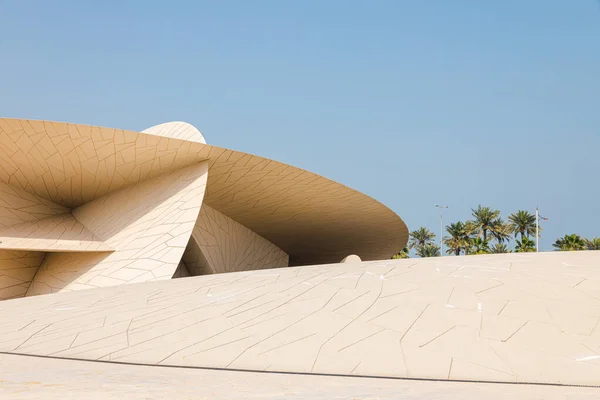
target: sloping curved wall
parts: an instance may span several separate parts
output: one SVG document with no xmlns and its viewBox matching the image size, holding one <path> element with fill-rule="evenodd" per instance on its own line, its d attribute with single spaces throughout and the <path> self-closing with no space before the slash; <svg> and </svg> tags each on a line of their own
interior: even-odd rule
<svg viewBox="0 0 600 400">
<path fill-rule="evenodd" d="M 188 165 L 206 160 L 204 155 L 207 151 L 203 144 L 171 138 L 110 128 L 56 122 L 0 118 L 0 151 L 8 156 L 0 157 L 0 180 L 68 208 L 74 208 L 121 188 L 176 170 Z"/>
<path fill-rule="evenodd" d="M 213 275 L 75 292 L 0 302 L 0 351 L 120 362 L 275 371 L 501 382 L 526 382 L 600 386 L 600 252 L 558 252 L 533 254 L 513 254 L 397 260 L 276 269 Z"/>
<path fill-rule="evenodd" d="M 13 249 L 7 250 L 6 233 L 10 232 L 12 227 L 16 225 L 37 221 L 41 219 L 66 213 L 68 209 L 26 191 L 18 187 L 12 186 L 0 181 L 0 300 L 4 300 L 24 296 L 34 276 L 45 257 L 45 252 L 26 251 L 26 249 L 17 250 Z"/>
<path fill-rule="evenodd" d="M 74 290 L 164 279 L 170 279 L 178 266 L 198 215 L 205 190 L 208 166 L 205 161 L 111 193 L 73 210 L 74 217 L 115 251 L 111 253 L 52 253 L 46 257 L 27 292 L 28 296 L 67 290 Z"/>
<path fill-rule="evenodd" d="M 289 262 L 288 255 L 272 243 L 258 235 L 242 225 L 204 204 L 201 209 L 184 256 L 183 260 L 191 276 L 230 272 L 287 267 Z"/>
<path fill-rule="evenodd" d="M 32 280 L 44 259 L 46 253 L 29 251 L 0 250 L 0 300 L 4 300 L 21 297 L 25 295 L 29 287 Z"/>
<path fill-rule="evenodd" d="M 46 217 L 53 216 L 69 212 L 69 209 L 45 199 L 30 193 L 18 187 L 12 186 L 0 181 L 0 233 L 2 228 L 7 228 L 20 223 L 36 221 Z"/>
<path fill-rule="evenodd" d="M 389 258 L 403 248 L 408 239 L 408 230 L 402 219 L 384 205 L 362 193 L 316 174 L 279 162 L 248 154 L 212 146 L 205 204 L 252 230 L 285 251 L 290 256 L 290 265 L 306 265 L 338 262 L 349 254 L 356 254 L 364 260 L 373 260 Z"/>
<path fill-rule="evenodd" d="M 249 154 L 207 145 L 210 150 L 206 155 L 210 162 L 208 183 L 205 203 L 222 214 L 248 228 L 289 254 L 290 265 L 305 265 L 334 262 L 338 262 L 350 253 L 358 253 L 363 260 L 388 259 L 403 247 L 408 239 L 408 229 L 402 220 L 392 211 L 380 203 L 357 191 L 318 175 L 280 162 Z M 146 129 L 143 133 L 169 138 L 182 139 L 205 144 L 205 138 L 195 127 L 184 122 L 169 122 Z"/>
</svg>

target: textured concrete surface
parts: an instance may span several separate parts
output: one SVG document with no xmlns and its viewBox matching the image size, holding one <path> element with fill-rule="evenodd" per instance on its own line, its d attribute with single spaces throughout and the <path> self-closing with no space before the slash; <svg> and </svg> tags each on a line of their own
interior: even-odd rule
<svg viewBox="0 0 600 400">
<path fill-rule="evenodd" d="M 287 267 L 289 263 L 289 256 L 282 250 L 267 240 L 230 218 L 206 205 L 203 205 L 193 230 L 191 238 L 182 260 L 185 264 L 190 276 L 194 276 L 218 273 Z"/>
<path fill-rule="evenodd" d="M 327 376 L 299 375 L 246 372 L 114 364 L 56 359 L 33 358 L 28 356 L 0 355 L 0 398 L 16 400 L 73 399 L 165 399 L 262 399 L 325 400 L 338 399 L 356 400 L 360 399 L 369 400 L 399 399 L 410 400 L 453 400 L 457 399 L 480 400 L 518 399 L 523 400 L 595 400 L 600 397 L 600 388 L 568 387 L 537 385 L 527 385 L 425 381 Z"/>
<path fill-rule="evenodd" d="M 69 212 L 69 209 L 28 192 L 18 187 L 12 186 L 0 181 L 0 243 L 0 281 L 0 300 L 21 297 L 25 295 L 34 276 L 45 257 L 47 253 L 40 250 L 36 251 L 12 250 L 3 249 L 2 244 L 8 240 L 10 246 L 12 226 L 29 223 L 34 224 L 38 221 L 54 216 L 63 215 Z M 0 136 L 4 133 L 0 132 Z"/>
<path fill-rule="evenodd" d="M 73 210 L 72 215 L 116 251 L 109 253 L 52 253 L 45 258 L 30 286 L 26 296 L 118 285 L 136 282 L 170 279 L 178 266 L 190 237 L 202 203 L 207 177 L 207 162 L 202 162 L 175 171 L 110 193 Z"/>
<path fill-rule="evenodd" d="M 198 268 L 192 267 L 189 272 L 221 272 L 285 266 L 337 262 L 352 252 L 367 260 L 388 258 L 407 242 L 408 230 L 401 218 L 388 208 L 368 196 L 318 175 L 278 162 L 249 154 L 207 145 L 202 135 L 194 126 L 181 122 L 164 123 L 139 132 L 66 123 L 0 118 L 0 299 L 117 285 L 183 276 L 181 258 L 187 245 L 201 253 L 187 257 L 206 262 Z M 194 236 L 201 242 L 190 242 L 190 236 L 203 204 L 206 205 L 203 232 Z"/>
<path fill-rule="evenodd" d="M 141 182 L 207 159 L 207 150 L 205 144 L 117 129 L 56 122 L 0 118 L 0 181 L 12 186 L 70 209 L 77 207 L 123 187 Z"/>
<path fill-rule="evenodd" d="M 47 253 L 44 252 L 26 251 L 0 250 L 0 300 L 5 300 L 13 298 L 23 297 L 26 293 L 34 276 L 37 272 Z"/>
<path fill-rule="evenodd" d="M 170 368 L 163 371 L 191 371 L 174 366 L 223 368 L 230 370 L 201 372 L 215 382 L 214 393 L 228 393 L 228 383 L 247 375 L 257 381 L 276 372 L 306 373 L 460 381 L 558 384 L 600 386 L 600 252 L 517 254 L 360 262 L 389 257 L 405 244 L 409 233 L 403 221 L 388 208 L 365 195 L 320 176 L 261 157 L 207 145 L 198 129 L 181 122 L 157 125 L 142 133 L 62 123 L 0 119 L 0 299 L 11 299 L 0 303 L 0 352 L 110 362 L 105 364 L 69 361 L 76 372 L 96 364 L 114 378 L 120 362 L 140 365 L 127 366 L 132 381 L 150 387 L 146 374 L 156 374 L 143 364 Z M 352 387 L 374 391 L 397 380 L 355 380 L 338 377 L 316 386 L 318 377 L 294 377 L 291 385 L 307 396 L 327 396 L 340 387 L 332 386 L 339 378 Z M 60 372 L 67 361 L 34 359 L 23 355 L 14 365 L 23 364 L 22 374 L 44 373 L 29 366 L 46 363 L 55 380 L 66 380 Z M 258 388 L 258 396 L 277 396 L 278 383 Z M 387 386 L 382 392 L 427 387 L 413 382 L 404 388 Z M 450 385 L 448 391 L 499 386 Z M 418 389 L 416 396 L 447 394 L 446 388 L 428 393 Z M 9 383 L 25 394 L 30 383 Z M 320 264 L 296 268 L 272 268 L 289 264 Z M 255 372 L 231 375 L 236 368 Z M 14 374 L 6 383 L 22 379 Z M 188 277 L 200 273 L 214 273 L 207 276 Z M 569 396 L 560 390 L 547 393 Z"/>
<path fill-rule="evenodd" d="M 397 260 L 312 266 L 230 273 L 62 293 L 0 302 L 0 350 L 6 352 L 149 364 L 229 368 L 262 371 L 304 372 L 450 380 L 553 383 L 600 386 L 600 252 L 556 252 Z"/>
<path fill-rule="evenodd" d="M 40 219 L 36 221 L 24 222 L 2 230 L 2 240 L 0 243 L 0 249 L 15 250 L 24 250 L 56 252 L 88 252 L 107 251 L 112 252 L 114 250 L 86 228 L 69 213 L 65 213 L 56 216 L 52 216 Z"/>
<path fill-rule="evenodd" d="M 12 186 L 0 181 L 0 228 L 8 228 L 21 223 L 28 222 L 33 222 L 47 217 L 59 215 L 69 212 L 69 208 L 53 203 L 50 201 L 30 193 L 18 187 Z"/>
</svg>

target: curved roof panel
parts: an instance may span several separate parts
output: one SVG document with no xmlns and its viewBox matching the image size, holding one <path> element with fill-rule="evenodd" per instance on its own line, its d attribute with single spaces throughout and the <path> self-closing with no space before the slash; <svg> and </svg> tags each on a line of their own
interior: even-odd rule
<svg viewBox="0 0 600 400">
<path fill-rule="evenodd" d="M 365 260 L 371 260 L 389 258 L 406 244 L 408 237 L 408 230 L 401 218 L 383 204 L 360 192 L 321 176 L 280 162 L 249 154 L 212 146 L 210 154 L 210 164 L 205 203 L 249 228 L 290 254 L 290 265 L 299 265 L 340 262 L 347 255 L 355 253 Z"/>
<path fill-rule="evenodd" d="M 0 118 L 0 180 L 65 207 L 74 208 L 116 190 L 206 159 L 207 149 L 198 143 L 118 129 L 57 122 Z"/>
<path fill-rule="evenodd" d="M 338 262 L 351 253 L 357 254 L 364 260 L 388 258 L 405 245 L 408 239 L 408 230 L 401 218 L 384 205 L 364 194 L 316 174 L 276 161 L 245 153 L 204 144 L 202 134 L 191 125 L 182 122 L 168 123 L 149 128 L 143 133 L 84 125 L 44 121 L 0 119 L 0 150 L 9 156 L 0 158 L 0 180 L 67 207 L 76 207 L 113 191 L 194 163 L 209 160 L 208 182 L 205 203 L 259 234 L 289 254 L 291 265 Z"/>
</svg>

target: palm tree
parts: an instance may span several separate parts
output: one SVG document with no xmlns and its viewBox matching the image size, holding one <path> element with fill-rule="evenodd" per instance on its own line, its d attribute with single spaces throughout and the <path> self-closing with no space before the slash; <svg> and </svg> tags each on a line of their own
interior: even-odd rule
<svg viewBox="0 0 600 400">
<path fill-rule="evenodd" d="M 492 223 L 490 231 L 491 236 L 500 244 L 510 241 L 510 238 L 513 231 L 511 224 L 504 222 L 502 218 L 496 218 Z"/>
<path fill-rule="evenodd" d="M 488 207 L 482 207 L 480 204 L 477 209 L 472 209 L 472 215 L 474 219 L 474 222 L 484 242 L 487 242 L 487 235 L 488 231 L 493 230 L 494 221 L 498 218 L 500 214 L 500 210 L 493 210 Z"/>
<path fill-rule="evenodd" d="M 535 227 L 536 225 L 535 216 L 527 211 L 523 210 L 519 210 L 515 213 L 511 214 L 508 218 L 512 227 L 516 239 L 518 234 L 520 234 L 522 240 L 524 236 L 535 235 Z"/>
<path fill-rule="evenodd" d="M 392 259 L 403 259 L 410 258 L 409 251 L 408 247 L 404 247 L 402 250 L 393 256 L 392 255 Z"/>
<path fill-rule="evenodd" d="M 453 254 L 457 256 L 460 255 L 461 251 L 465 246 L 465 233 L 466 235 L 465 224 L 460 221 L 446 226 L 446 231 L 450 236 L 444 237 L 444 243 L 447 247 L 447 254 Z"/>
<path fill-rule="evenodd" d="M 585 243 L 587 250 L 600 250 L 600 237 L 596 237 L 592 239 L 585 239 Z"/>
<path fill-rule="evenodd" d="M 431 243 L 419 248 L 417 251 L 417 255 L 424 258 L 427 257 L 436 257 L 440 256 L 440 248 L 434 244 L 431 244 Z"/>
<path fill-rule="evenodd" d="M 569 234 L 571 235 L 566 235 L 562 238 L 558 238 L 552 246 L 557 250 L 564 251 L 572 251 L 583 250 L 586 248 L 586 244 L 584 240 L 580 236 L 576 234 Z"/>
<path fill-rule="evenodd" d="M 471 239 L 471 245 L 474 249 L 472 250 L 474 254 L 486 254 L 490 252 L 489 245 L 489 243 L 481 238 L 480 237 L 476 237 L 476 238 Z"/>
<path fill-rule="evenodd" d="M 470 251 L 472 237 L 477 233 L 478 229 L 478 227 L 476 223 L 469 220 L 465 222 L 464 227 L 464 234 L 463 238 L 464 246 L 464 254 L 467 255 L 471 254 L 471 249 Z"/>
<path fill-rule="evenodd" d="M 494 254 L 505 253 L 510 253 L 511 251 L 505 244 L 501 243 L 496 243 L 490 247 L 489 252 Z"/>
<path fill-rule="evenodd" d="M 523 236 L 520 240 L 516 240 L 515 252 L 534 252 L 535 250 L 535 241 L 527 236 Z"/>
<path fill-rule="evenodd" d="M 419 249 L 423 247 L 428 244 L 432 244 L 434 239 L 436 235 L 427 228 L 425 227 L 420 227 L 420 228 L 409 233 L 410 239 L 408 245 L 409 249 Z"/>
</svg>

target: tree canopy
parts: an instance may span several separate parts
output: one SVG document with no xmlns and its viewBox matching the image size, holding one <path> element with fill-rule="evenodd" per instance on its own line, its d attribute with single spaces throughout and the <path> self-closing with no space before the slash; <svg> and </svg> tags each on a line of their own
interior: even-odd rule
<svg viewBox="0 0 600 400">
<path fill-rule="evenodd" d="M 516 252 L 536 252 L 536 217 L 534 213 L 520 209 L 509 215 L 505 222 L 499 210 L 478 204 L 478 208 L 471 209 L 471 220 L 452 222 L 445 226 L 445 235 L 442 239 L 445 246 L 445 254 L 454 256 L 478 254 L 494 254 Z M 427 227 L 421 227 L 410 232 L 408 245 L 392 258 L 408 258 L 412 250 L 418 257 L 433 257 L 440 256 L 440 248 L 434 242 L 437 236 Z M 555 240 L 552 246 L 559 251 L 600 250 L 600 237 L 584 238 L 576 234 L 568 234 Z M 538 235 L 542 228 L 538 225 Z"/>
</svg>

